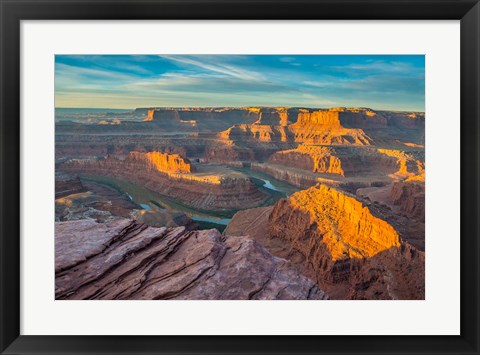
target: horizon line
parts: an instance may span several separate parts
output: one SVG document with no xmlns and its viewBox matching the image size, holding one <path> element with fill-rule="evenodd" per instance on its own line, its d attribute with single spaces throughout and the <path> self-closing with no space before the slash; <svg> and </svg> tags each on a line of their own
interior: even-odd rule
<svg viewBox="0 0 480 355">
<path fill-rule="evenodd" d="M 132 108 L 123 108 L 101 107 L 53 107 L 56 109 L 99 109 L 106 110 L 104 109 L 119 110 L 129 110 L 133 111 L 137 109 L 155 109 L 170 108 L 174 109 L 187 108 L 246 108 L 250 107 L 255 108 L 255 107 L 262 108 L 294 108 L 317 109 L 345 108 L 350 109 L 355 108 L 359 108 L 370 109 L 374 111 L 406 112 L 412 112 L 425 113 L 425 110 L 419 110 L 379 109 L 374 108 L 365 106 L 325 106 L 321 107 L 307 106 L 300 106 L 258 105 L 231 106 L 227 105 L 219 106 L 202 106 L 196 105 L 198 106 L 144 106 Z"/>
</svg>

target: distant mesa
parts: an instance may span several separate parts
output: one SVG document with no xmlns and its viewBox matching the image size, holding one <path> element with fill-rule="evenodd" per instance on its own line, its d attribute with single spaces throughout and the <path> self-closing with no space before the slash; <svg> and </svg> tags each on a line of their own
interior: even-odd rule
<svg viewBox="0 0 480 355">
<path fill-rule="evenodd" d="M 425 221 L 425 186 L 423 182 L 418 182 L 407 179 L 406 181 L 398 181 L 393 183 L 389 196 L 394 205 L 398 205 L 407 216 L 423 222 Z"/>
<path fill-rule="evenodd" d="M 101 120 L 96 124 L 101 125 L 120 125 L 122 123 L 120 119 L 112 119 L 110 120 Z"/>
<path fill-rule="evenodd" d="M 376 111 L 366 108 L 341 108 L 317 109 L 274 107 L 250 107 L 246 108 L 160 108 L 147 110 L 144 122 L 153 122 L 160 127 L 173 130 L 182 128 L 188 130 L 201 132 L 210 131 L 223 131 L 219 137 L 231 139 L 242 136 L 266 142 L 275 141 L 289 141 L 325 144 L 348 144 L 367 145 L 371 144 L 371 139 L 363 130 L 396 128 L 405 129 L 413 129 L 420 128 L 424 121 L 424 113 L 419 113 Z"/>
<path fill-rule="evenodd" d="M 145 119 L 143 120 L 146 122 L 154 121 L 153 120 L 155 112 L 156 111 L 152 109 L 147 111 L 147 115 Z"/>
</svg>

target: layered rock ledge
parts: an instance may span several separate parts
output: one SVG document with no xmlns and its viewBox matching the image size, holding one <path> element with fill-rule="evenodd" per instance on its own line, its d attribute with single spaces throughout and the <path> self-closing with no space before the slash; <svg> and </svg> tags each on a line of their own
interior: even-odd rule
<svg viewBox="0 0 480 355">
<path fill-rule="evenodd" d="M 215 300 L 233 299 L 237 300 L 298 299 L 328 299 L 313 281 L 295 271 L 286 260 L 273 256 L 257 242 L 247 237 L 224 238 L 216 229 L 187 232 L 184 227 L 172 228 L 158 228 L 150 227 L 125 219 L 119 219 L 108 223 L 97 223 L 92 220 L 84 220 L 56 223 L 55 244 L 56 259 L 55 264 L 55 287 L 56 299 L 97 299 L 112 300 L 141 299 L 158 300 L 162 299 Z"/>
<path fill-rule="evenodd" d="M 253 182 L 246 175 L 217 166 L 209 166 L 208 171 L 198 171 L 190 173 L 184 171 L 196 171 L 195 167 L 187 160 L 175 154 L 171 155 L 158 153 L 160 156 L 147 153 L 131 152 L 124 158 L 109 156 L 103 159 L 74 159 L 67 161 L 60 165 L 60 169 L 71 172 L 95 175 L 109 176 L 124 179 L 136 183 L 141 184 L 147 188 L 162 195 L 198 209 L 214 211 L 244 209 L 259 206 L 267 200 L 268 196 L 261 192 Z"/>
</svg>

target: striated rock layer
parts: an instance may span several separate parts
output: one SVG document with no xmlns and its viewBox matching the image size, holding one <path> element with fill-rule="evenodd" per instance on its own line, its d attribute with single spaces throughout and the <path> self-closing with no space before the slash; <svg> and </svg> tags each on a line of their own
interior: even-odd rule
<svg viewBox="0 0 480 355">
<path fill-rule="evenodd" d="M 78 193 L 85 192 L 86 190 L 79 178 L 75 176 L 71 176 L 67 174 L 62 174 L 56 173 L 55 180 L 55 199 Z"/>
<path fill-rule="evenodd" d="M 318 183 L 318 178 L 312 173 L 307 172 L 300 170 L 286 169 L 285 165 L 281 165 L 266 163 L 251 163 L 251 169 L 259 171 L 268 174 L 272 176 L 278 180 L 284 181 L 292 185 L 302 188 L 308 188 L 313 186 Z"/>
<path fill-rule="evenodd" d="M 329 187 L 320 185 L 295 193 L 290 198 L 279 200 L 272 209 L 242 211 L 235 215 L 224 232 L 227 235 L 242 235 L 247 234 L 258 240 L 276 255 L 291 260 L 303 274 L 316 280 L 320 286 L 332 299 L 424 299 L 425 295 L 424 254 L 406 242 L 401 240 L 395 229 L 388 223 L 372 214 L 368 207 L 364 206 L 353 197 Z"/>
<path fill-rule="evenodd" d="M 274 154 L 270 157 L 269 162 L 276 164 L 291 166 L 319 173 L 325 173 L 336 174 L 344 176 L 344 172 L 341 161 L 335 154 L 333 149 L 321 146 L 317 146 L 299 145 L 296 149 L 281 151 Z"/>
<path fill-rule="evenodd" d="M 368 208 L 354 198 L 324 185 L 319 186 L 295 193 L 288 199 L 283 199 L 277 203 L 270 217 L 272 235 L 276 237 L 289 240 L 296 249 L 300 250 L 316 264 L 322 259 L 326 251 L 334 261 L 347 257 L 363 258 L 372 256 L 383 250 L 400 245 L 398 234 L 388 223 L 372 215 Z M 312 253 L 311 246 L 303 244 L 303 239 L 320 240 L 323 248 L 316 248 Z M 288 223 L 289 229 L 283 229 Z"/>
<path fill-rule="evenodd" d="M 228 173 L 223 172 L 206 174 L 202 173 L 195 174 L 174 172 L 180 169 L 187 170 L 193 170 L 192 166 L 183 159 L 177 156 L 173 159 L 162 160 L 161 162 L 174 162 L 173 172 L 168 172 L 156 163 L 152 163 L 149 157 L 150 153 L 144 153 L 132 152 L 124 159 L 109 157 L 99 160 L 71 160 L 62 164 L 60 168 L 69 171 L 98 175 L 111 176 L 125 179 L 142 185 L 153 191 L 196 208 L 206 210 L 231 210 L 255 207 L 262 204 L 268 197 L 258 190 L 257 186 L 247 177 L 239 173 Z"/>
<path fill-rule="evenodd" d="M 227 164 L 234 162 L 251 161 L 255 159 L 255 154 L 250 148 L 239 147 L 235 145 L 229 141 L 224 142 L 215 142 L 208 145 L 205 150 L 205 160 L 208 162 L 217 162 Z"/>
<path fill-rule="evenodd" d="M 56 251 L 55 270 L 55 289 L 56 299 L 103 299 L 108 300 L 145 299 L 187 299 L 191 300 L 230 299 L 240 300 L 255 299 L 327 299 L 325 293 L 320 290 L 314 282 L 295 271 L 286 260 L 273 256 L 257 242 L 246 237 L 223 238 L 217 230 L 209 230 L 186 232 L 184 228 L 159 228 L 149 227 L 123 219 L 101 224 L 88 220 L 56 223 L 55 247 Z"/>
<path fill-rule="evenodd" d="M 138 152 L 131 152 L 129 155 L 129 159 L 132 163 L 145 170 L 155 171 L 167 173 L 190 173 L 195 171 L 194 167 L 187 158 L 184 158 L 177 154 L 171 154 L 158 152 L 157 151 L 144 153 Z"/>
<path fill-rule="evenodd" d="M 425 221 L 425 184 L 420 182 L 393 182 L 390 193 L 390 197 L 394 205 L 398 205 L 407 216 L 423 222 Z"/>
</svg>

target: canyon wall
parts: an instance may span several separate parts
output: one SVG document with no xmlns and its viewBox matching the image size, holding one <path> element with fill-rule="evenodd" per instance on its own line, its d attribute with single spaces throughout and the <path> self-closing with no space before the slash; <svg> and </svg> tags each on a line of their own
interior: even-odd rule
<svg viewBox="0 0 480 355">
<path fill-rule="evenodd" d="M 71 176 L 67 174 L 62 174 L 56 173 L 55 180 L 55 199 L 78 193 L 85 192 L 86 190 L 79 178 L 75 176 Z"/>
<path fill-rule="evenodd" d="M 414 151 L 408 152 L 399 150 L 385 149 L 378 149 L 378 152 L 388 157 L 393 158 L 398 169 L 394 174 L 398 176 L 403 178 L 408 177 L 413 177 L 419 175 L 423 175 L 425 167 L 424 158 L 424 151 Z M 383 158 L 381 159 L 384 161 L 387 159 Z"/>
<path fill-rule="evenodd" d="M 308 188 L 318 183 L 318 178 L 313 175 L 315 174 L 302 171 L 295 171 L 283 168 L 285 166 L 265 163 L 257 163 L 251 162 L 251 169 L 259 171 L 270 175 L 274 177 L 275 179 L 283 181 L 295 186 L 302 188 Z"/>
<path fill-rule="evenodd" d="M 148 227 L 129 220 L 121 219 L 101 224 L 88 220 L 55 223 L 55 299 L 146 300 L 222 300 L 315 299 L 319 300 L 328 298 L 314 282 L 295 271 L 286 260 L 273 256 L 257 242 L 246 237 L 223 238 L 215 229 L 187 232 L 184 227 L 172 228 L 160 228 Z"/>
<path fill-rule="evenodd" d="M 205 160 L 208 162 L 216 162 L 228 164 L 234 162 L 249 161 L 253 161 L 255 158 L 255 154 L 253 150 L 249 148 L 236 146 L 233 142 L 229 141 L 223 142 L 215 142 L 208 145 L 205 150 Z"/>
<path fill-rule="evenodd" d="M 291 134 L 285 126 L 275 126 L 256 124 L 249 125 L 247 124 L 239 124 L 231 127 L 224 131 L 220 132 L 217 136 L 222 139 L 229 140 L 236 142 L 243 142 L 252 141 L 251 144 L 255 144 L 254 141 L 265 142 L 286 142 L 291 140 Z"/>
<path fill-rule="evenodd" d="M 241 211 L 233 217 L 223 234 L 242 235 L 246 234 L 261 242 L 275 255 L 289 259 L 299 271 L 308 277 L 315 279 L 322 289 L 333 299 L 421 299 L 425 298 L 424 279 L 424 253 L 400 239 L 399 234 L 389 223 L 373 214 L 371 210 L 353 197 L 335 189 L 321 184 L 306 190 L 297 192 L 287 199 L 279 200 L 271 210 L 266 209 Z"/>
<path fill-rule="evenodd" d="M 252 150 L 257 160 L 262 161 L 277 151 L 295 148 L 297 144 L 302 143 L 341 146 L 367 146 L 372 145 L 388 147 L 422 146 L 424 139 L 424 113 L 375 111 L 364 108 L 353 108 L 313 109 L 274 107 L 249 107 L 245 108 L 163 108 L 139 109 L 138 114 L 143 113 L 144 121 L 123 121 L 105 125 L 91 124 L 84 124 L 76 122 L 56 122 L 56 157 L 85 157 L 127 154 L 132 151 L 162 151 L 170 147 L 178 147 L 185 152 L 171 151 L 184 156 L 199 158 L 204 156 L 206 147 L 211 146 L 212 139 L 234 143 L 235 147 L 239 147 Z M 137 139 L 136 134 L 143 136 L 141 140 Z"/>
<path fill-rule="evenodd" d="M 178 130 L 182 129 L 186 131 L 197 131 L 201 132 L 210 131 L 219 131 L 224 130 L 235 124 L 246 123 L 251 124 L 258 120 L 260 116 L 259 111 L 247 108 L 243 109 L 231 108 L 207 108 L 203 109 L 195 108 L 172 109 L 160 108 L 153 111 L 151 123 L 158 127 L 170 130 Z"/>
<path fill-rule="evenodd" d="M 258 113 L 259 111 L 259 116 L 257 120 L 254 124 L 259 125 L 287 126 L 290 122 L 291 117 L 292 118 L 294 110 L 281 107 L 276 108 L 259 108 Z"/>
<path fill-rule="evenodd" d="M 259 119 L 252 124 L 237 124 L 218 134 L 220 138 L 232 140 L 236 142 L 240 141 L 255 140 L 262 142 L 303 142 L 323 144 L 349 144 L 367 145 L 371 142 L 361 129 L 347 129 L 342 126 L 339 117 L 339 112 L 328 111 L 322 110 L 310 112 L 309 110 L 301 109 L 297 111 L 289 111 L 285 109 L 271 111 L 263 109 L 259 111 Z"/>
<path fill-rule="evenodd" d="M 126 163 L 134 165 L 142 170 L 167 173 L 190 173 L 195 171 L 195 168 L 187 158 L 184 158 L 177 154 L 172 154 L 157 152 L 149 152 L 145 153 L 139 152 L 131 152 L 126 160 Z"/>
<path fill-rule="evenodd" d="M 144 152 L 159 151 L 157 152 L 177 154 L 183 157 L 192 156 L 201 156 L 204 150 L 205 142 L 199 139 L 193 140 L 168 138 L 149 135 L 142 135 L 140 140 L 138 136 L 132 135 L 109 135 L 105 136 L 95 135 L 57 135 L 55 145 L 55 158 L 60 159 L 66 157 L 77 158 L 104 157 L 108 155 L 114 155 L 118 156 L 127 155 L 132 151 Z"/>
<path fill-rule="evenodd" d="M 306 190 L 295 193 L 288 199 L 283 199 L 277 203 L 270 217 L 272 236 L 289 240 L 296 249 L 303 250 L 305 256 L 312 259 L 313 263 L 320 265 L 326 250 L 333 261 L 345 258 L 359 258 L 370 257 L 383 250 L 400 245 L 398 234 L 389 224 L 382 220 L 373 216 L 367 208 L 354 198 L 325 185 L 320 185 Z M 321 241 L 322 248 L 315 248 L 315 254 L 311 254 L 310 246 L 302 243 L 303 238 Z M 309 231 L 306 236 L 304 231 Z M 289 228 L 285 230 L 287 223 Z M 308 249 L 304 250 L 307 245 Z"/>
<path fill-rule="evenodd" d="M 398 205 L 406 216 L 422 222 L 425 222 L 425 184 L 420 182 L 407 182 L 399 181 L 393 183 L 390 194 L 390 198 L 394 205 Z"/>
<path fill-rule="evenodd" d="M 283 151 L 280 151 L 274 154 L 269 158 L 269 163 L 290 166 L 310 171 L 312 172 L 336 174 L 344 176 L 344 172 L 341 161 L 338 157 L 334 155 L 334 151 L 330 148 L 319 146 L 300 145 L 295 149 Z"/>
<path fill-rule="evenodd" d="M 124 159 L 113 157 L 97 160 L 90 159 L 86 160 L 74 159 L 62 163 L 58 168 L 66 171 L 94 175 L 111 176 L 131 181 L 142 185 L 147 188 L 164 196 L 198 209 L 213 211 L 235 210 L 254 207 L 262 204 L 268 197 L 260 191 L 250 179 L 242 174 L 230 172 L 208 173 L 177 173 L 178 169 L 190 169 L 184 160 L 172 159 L 162 159 L 161 168 L 165 171 L 160 171 L 151 162 L 148 157 L 150 153 L 144 153 L 132 152 Z M 172 163 L 172 171 L 168 171 L 170 167 L 162 165 L 165 161 Z"/>
</svg>

